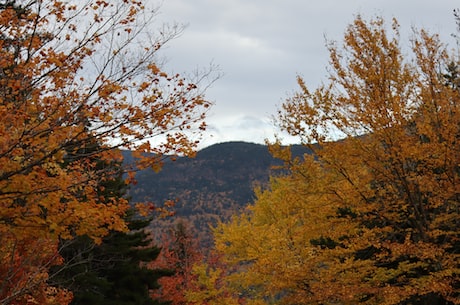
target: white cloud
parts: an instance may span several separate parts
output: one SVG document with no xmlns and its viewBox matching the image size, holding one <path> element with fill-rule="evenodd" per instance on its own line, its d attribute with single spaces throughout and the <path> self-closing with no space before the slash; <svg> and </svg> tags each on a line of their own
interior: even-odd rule
<svg viewBox="0 0 460 305">
<path fill-rule="evenodd" d="M 258 143 L 263 143 L 267 140 L 271 141 L 275 140 L 275 128 L 274 124 L 270 118 L 261 118 L 256 116 L 246 115 L 238 115 L 234 116 L 227 116 L 216 121 L 212 119 L 209 123 L 206 136 L 202 140 L 200 144 L 201 149 L 212 144 L 230 141 L 244 141 Z M 284 144 L 289 144 L 298 143 L 297 139 L 276 131 Z"/>
</svg>

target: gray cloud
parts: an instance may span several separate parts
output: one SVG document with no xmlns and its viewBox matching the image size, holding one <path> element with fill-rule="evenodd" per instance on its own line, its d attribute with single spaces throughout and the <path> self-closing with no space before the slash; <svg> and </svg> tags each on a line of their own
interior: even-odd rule
<svg viewBox="0 0 460 305">
<path fill-rule="evenodd" d="M 295 75 L 300 73 L 312 89 L 326 78 L 326 68 L 328 60 L 324 37 L 340 41 L 347 25 L 353 20 L 356 14 L 361 14 L 366 18 L 382 15 L 388 22 L 393 17 L 397 18 L 401 25 L 401 41 L 407 40 L 413 26 L 426 28 L 441 34 L 443 40 L 450 40 L 449 35 L 455 31 L 455 23 L 452 12 L 456 5 L 455 1 L 441 0 L 436 1 L 428 0 L 329 0 L 315 1 L 293 0 L 168 0 L 163 3 L 160 16 L 161 20 L 188 23 L 188 27 L 182 36 L 172 42 L 163 54 L 169 58 L 168 67 L 177 71 L 189 71 L 201 66 L 206 67 L 211 61 L 220 66 L 225 75 L 212 86 L 207 93 L 207 97 L 215 102 L 208 121 L 212 127 L 209 131 L 209 137 L 203 142 L 208 144 L 230 140 L 250 140 L 260 142 L 266 137 L 271 137 L 276 131 L 269 118 L 273 115 L 284 98 L 296 88 Z"/>
</svg>

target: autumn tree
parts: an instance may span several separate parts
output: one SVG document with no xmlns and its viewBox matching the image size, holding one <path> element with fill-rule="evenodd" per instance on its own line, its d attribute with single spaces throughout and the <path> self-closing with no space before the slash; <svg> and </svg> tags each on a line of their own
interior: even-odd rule
<svg viewBox="0 0 460 305">
<path fill-rule="evenodd" d="M 127 229 L 123 217 L 128 207 L 126 198 L 98 196 L 98 185 L 113 175 L 111 166 L 99 167 L 101 163 L 122 159 L 120 148 L 135 150 L 137 168 L 152 167 L 159 170 L 164 155 L 192 155 L 201 132 L 205 129 L 204 116 L 210 103 L 203 99 L 203 88 L 198 87 L 210 74 L 202 73 L 194 79 L 186 79 L 177 74 L 170 75 L 163 71 L 156 55 L 165 43 L 179 35 L 183 29 L 179 26 L 164 26 L 158 31 L 152 28 L 157 11 L 137 0 L 66 2 L 47 0 L 9 0 L 0 2 L 0 152 L 0 304 L 67 303 L 71 297 L 70 293 L 46 285 L 49 267 L 62 263 L 57 242 L 85 234 L 98 243 L 110 230 L 122 231 Z M 101 142 L 99 149 L 89 152 L 82 148 Z"/>
<path fill-rule="evenodd" d="M 160 269 L 151 269 L 146 266 L 157 258 L 161 249 L 152 244 L 152 234 L 147 231 L 152 219 L 140 216 L 137 210 L 130 208 L 122 218 L 127 223 L 128 231 L 124 232 L 112 231 L 98 244 L 86 235 L 82 236 L 77 236 L 70 240 L 61 240 L 59 253 L 65 262 L 61 265 L 52 267 L 49 272 L 48 283 L 56 287 L 60 287 L 72 292 L 73 296 L 71 305 L 83 304 L 87 305 L 94 304 L 100 305 L 107 304 L 164 304 L 150 297 L 150 292 L 160 288 L 157 280 L 163 276 L 172 275 L 171 271 Z M 97 162 L 96 168 L 112 166 L 114 175 L 99 184 L 97 188 L 98 195 L 107 198 L 113 197 L 117 198 L 126 197 L 129 186 L 123 178 L 123 168 L 122 163 L 113 161 L 109 164 Z M 80 157 L 83 152 L 87 154 L 99 148 L 96 142 L 90 147 L 79 148 L 77 155 L 68 155 L 65 159 L 75 159 Z"/>
<path fill-rule="evenodd" d="M 235 290 L 229 288 L 229 284 L 227 280 L 228 271 L 225 264 L 206 261 L 194 264 L 192 271 L 193 278 L 192 283 L 185 292 L 185 299 L 187 300 L 187 304 L 197 304 L 218 305 L 222 304 L 231 305 L 245 304 L 243 296 Z M 255 305 L 258 303 L 252 302 L 251 304 Z"/>
<path fill-rule="evenodd" d="M 195 264 L 201 262 L 205 255 L 200 251 L 198 241 L 194 236 L 188 224 L 182 220 L 180 220 L 163 235 L 161 242 L 161 252 L 157 260 L 150 263 L 149 267 L 155 269 L 163 269 L 170 270 L 174 273 L 168 277 L 164 277 L 158 280 L 161 288 L 152 292 L 152 298 L 166 301 L 170 301 L 172 305 L 179 305 L 188 304 L 185 297 L 186 290 L 191 288 L 191 283 L 195 277 L 192 273 L 192 269 Z"/>
<path fill-rule="evenodd" d="M 297 170 L 286 176 L 274 177 L 270 179 L 269 188 L 265 190 L 256 190 L 256 199 L 253 205 L 249 205 L 247 211 L 240 215 L 235 215 L 229 223 L 220 223 L 214 231 L 216 250 L 222 253 L 226 263 L 237 270 L 226 275 L 226 288 L 228 293 L 239 294 L 248 301 L 243 304 L 271 304 L 279 301 L 283 304 L 307 304 L 311 302 L 310 286 L 315 284 L 327 290 L 326 285 L 317 278 L 317 269 L 326 258 L 314 255 L 319 251 L 311 243 L 316 241 L 319 248 L 327 249 L 328 240 L 323 234 L 330 231 L 331 225 L 337 228 L 329 238 L 338 237 L 344 232 L 344 225 L 332 224 L 327 216 L 335 212 L 335 205 L 323 204 L 327 194 L 325 174 L 313 158 L 308 158 L 301 164 L 296 165 Z M 299 171 L 305 167 L 309 172 Z"/>
<path fill-rule="evenodd" d="M 399 42 L 399 25 L 394 19 L 389 31 L 383 19 L 377 18 L 367 22 L 358 16 L 346 30 L 343 47 L 334 42 L 327 45 L 331 56 L 329 81 L 314 91 L 310 91 L 302 78 L 298 77 L 299 91 L 282 105 L 277 121 L 283 130 L 298 137 L 314 154 L 293 161 L 288 152 L 277 145 L 271 146 L 275 155 L 285 160 L 291 174 L 272 179 L 269 189 L 260 192 L 249 213 L 235 217 L 229 224 L 221 224 L 216 231 L 216 245 L 230 263 L 241 266 L 239 271 L 232 275 L 239 290 L 262 302 L 279 302 L 283 304 L 460 304 L 460 234 L 459 230 L 460 92 L 456 84 L 458 59 L 447 50 L 438 37 L 423 30 L 416 31 L 412 42 L 412 55 L 405 55 Z"/>
<path fill-rule="evenodd" d="M 162 236 L 161 248 L 161 252 L 158 258 L 150 263 L 149 267 L 155 269 L 164 269 L 173 271 L 172 275 L 160 278 L 158 281 L 161 286 L 159 289 L 152 291 L 152 297 L 161 301 L 169 301 L 171 305 L 200 304 L 238 304 L 240 298 L 230 293 L 225 284 L 227 279 L 225 277 L 228 273 L 227 265 L 221 260 L 221 255 L 200 246 L 199 240 L 191 229 L 190 224 L 183 220 L 179 220 Z"/>
<path fill-rule="evenodd" d="M 191 281 L 184 293 L 186 304 L 202 304 L 213 305 L 226 304 L 230 305 L 235 304 L 252 304 L 250 305 L 265 304 L 253 298 L 248 298 L 247 294 L 242 293 L 240 284 L 235 286 L 236 279 L 232 276 L 241 265 L 228 263 L 222 253 L 215 251 L 215 249 L 210 249 L 204 259 L 193 264 L 191 272 Z"/>
</svg>

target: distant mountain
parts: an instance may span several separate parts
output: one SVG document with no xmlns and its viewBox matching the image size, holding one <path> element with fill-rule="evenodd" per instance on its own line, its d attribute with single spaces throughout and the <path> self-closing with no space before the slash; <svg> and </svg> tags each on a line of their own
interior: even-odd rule
<svg viewBox="0 0 460 305">
<path fill-rule="evenodd" d="M 272 166 L 279 165 L 280 161 L 273 158 L 265 145 L 242 142 L 228 142 L 210 146 L 198 152 L 195 158 L 179 158 L 175 161 L 167 161 L 159 173 L 149 170 L 140 171 L 136 176 L 137 184 L 131 187 L 129 194 L 132 202 L 150 201 L 159 204 L 167 200 L 176 200 L 175 208 L 176 216 L 160 221 L 156 225 L 163 228 L 178 219 L 186 219 L 203 240 L 207 240 L 209 236 L 209 225 L 213 225 L 219 220 L 228 220 L 231 215 L 247 206 L 254 198 L 253 190 L 255 185 L 265 186 L 268 181 Z M 294 155 L 299 155 L 308 151 L 301 146 L 293 146 L 292 150 Z M 126 155 L 126 160 L 130 161 L 130 156 Z"/>
</svg>

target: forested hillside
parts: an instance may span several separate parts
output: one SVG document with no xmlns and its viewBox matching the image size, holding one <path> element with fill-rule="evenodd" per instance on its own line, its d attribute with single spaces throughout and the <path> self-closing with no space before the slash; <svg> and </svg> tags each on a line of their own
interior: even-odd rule
<svg viewBox="0 0 460 305">
<path fill-rule="evenodd" d="M 137 184 L 131 186 L 129 194 L 133 203 L 147 201 L 153 201 L 157 206 L 168 200 L 172 200 L 176 203 L 172 210 L 175 212 L 175 216 L 156 221 L 156 225 L 163 227 L 180 219 L 185 220 L 190 223 L 202 238 L 207 239 L 209 224 L 215 224 L 218 219 L 225 220 L 229 219 L 231 215 L 242 209 L 254 199 L 254 187 L 266 185 L 270 174 L 277 174 L 273 166 L 282 164 L 278 160 L 272 157 L 266 145 L 241 142 L 228 142 L 210 146 L 198 152 L 196 158 L 178 158 L 174 161 L 166 160 L 163 169 L 157 173 L 150 169 L 139 171 L 136 176 Z M 307 150 L 299 146 L 293 146 L 293 154 L 300 155 Z M 129 162 L 129 153 L 125 152 L 126 158 Z"/>
</svg>

